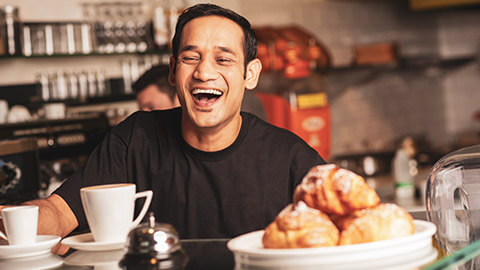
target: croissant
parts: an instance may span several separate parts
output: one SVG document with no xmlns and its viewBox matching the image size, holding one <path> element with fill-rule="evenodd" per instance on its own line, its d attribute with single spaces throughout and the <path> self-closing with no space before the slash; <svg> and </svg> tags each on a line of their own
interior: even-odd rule
<svg viewBox="0 0 480 270">
<path fill-rule="evenodd" d="M 384 240 L 401 237 L 413 234 L 415 230 L 412 216 L 404 209 L 392 203 L 383 203 L 375 207 L 356 211 L 348 216 L 340 218 L 335 221 L 337 226 L 341 230 L 339 244 L 342 245 L 355 244 L 376 241 Z"/>
<path fill-rule="evenodd" d="M 362 177 L 348 170 L 340 168 L 333 164 L 319 165 L 312 168 L 305 176 L 300 184 L 296 188 L 294 194 L 294 202 L 303 201 L 310 207 L 320 210 L 328 214 L 339 215 L 347 215 L 357 210 L 378 205 L 380 199 L 375 190 L 369 187 Z"/>
<path fill-rule="evenodd" d="M 283 209 L 277 216 L 273 222 L 266 227 L 262 240 L 264 248 L 298 248 L 321 247 L 338 245 L 339 231 L 327 215 L 318 210 L 309 207 L 300 201 L 296 204 L 290 204 Z"/>
</svg>

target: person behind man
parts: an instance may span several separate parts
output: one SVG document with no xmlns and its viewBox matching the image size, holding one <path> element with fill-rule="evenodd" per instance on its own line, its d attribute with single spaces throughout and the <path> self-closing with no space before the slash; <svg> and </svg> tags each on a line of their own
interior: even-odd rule
<svg viewBox="0 0 480 270">
<path fill-rule="evenodd" d="M 134 91 L 139 109 L 143 111 L 160 110 L 169 109 L 180 106 L 176 93 L 175 88 L 169 84 L 168 79 L 169 69 L 168 65 L 157 65 L 148 70 L 139 77 L 132 86 Z"/>
<path fill-rule="evenodd" d="M 261 69 L 261 63 L 256 57 L 256 39 L 248 21 L 233 11 L 209 4 L 198 4 L 187 9 L 179 16 L 173 41 L 173 55 L 170 59 L 169 82 L 175 86 L 181 107 L 168 110 L 135 113 L 110 130 L 101 144 L 94 150 L 85 166 L 68 179 L 49 198 L 26 203 L 40 205 L 39 233 L 66 236 L 74 230 L 81 231 L 88 228 L 81 204 L 79 192 L 80 187 L 102 184 L 125 182 L 135 183 L 139 191 L 151 189 L 154 194 L 150 208 L 155 214 L 157 221 L 173 224 L 181 238 L 221 238 L 232 237 L 255 230 L 262 229 L 274 220 L 279 211 L 292 201 L 293 191 L 311 167 L 325 162 L 317 153 L 295 134 L 267 123 L 253 115 L 240 110 L 245 89 L 250 90 L 256 87 Z"/>
</svg>

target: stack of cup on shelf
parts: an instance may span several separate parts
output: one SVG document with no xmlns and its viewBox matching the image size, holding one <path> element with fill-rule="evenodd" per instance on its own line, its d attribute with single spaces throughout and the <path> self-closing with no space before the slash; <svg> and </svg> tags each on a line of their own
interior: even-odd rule
<svg viewBox="0 0 480 270">
<path fill-rule="evenodd" d="M 90 98 L 108 96 L 112 94 L 112 90 L 110 84 L 110 80 L 107 78 L 104 70 L 96 69 L 87 69 L 83 70 L 65 70 L 43 71 L 37 73 L 38 95 L 40 100 L 50 102 L 55 101 L 74 100 L 78 100 L 83 102 Z M 116 89 L 116 94 L 124 94 L 128 95 L 133 93 L 132 88 L 132 83 L 136 81 L 138 77 L 153 66 L 160 64 L 164 64 L 168 63 L 169 55 L 148 55 L 122 57 L 120 62 L 121 74 L 123 81 L 124 89 Z"/>
<path fill-rule="evenodd" d="M 101 2 L 97 3 L 82 3 L 83 15 L 86 21 L 90 22 L 93 27 L 93 33 L 95 41 L 95 46 L 94 51 L 98 53 L 123 53 L 146 52 L 153 45 L 150 34 L 151 30 L 144 11 L 144 5 L 139 2 Z"/>
<path fill-rule="evenodd" d="M 185 0 L 154 0 L 152 4 L 153 5 L 151 9 L 153 12 L 152 16 L 153 36 L 154 41 L 155 45 L 159 48 L 163 48 L 171 45 L 171 41 L 175 32 L 175 28 L 178 18 L 182 12 L 184 8 L 188 6 Z"/>
<path fill-rule="evenodd" d="M 168 64 L 169 59 L 169 55 L 142 55 L 144 56 L 130 57 L 126 57 L 122 58 L 121 62 L 121 66 L 124 86 L 124 94 L 133 94 L 132 83 L 136 81 L 144 72 L 148 70 L 153 66 L 160 64 Z"/>
<path fill-rule="evenodd" d="M 23 38 L 24 42 L 23 47 L 24 56 L 41 55 L 63 55 L 88 54 L 92 52 L 93 48 L 91 26 L 87 23 L 69 22 L 67 23 L 25 23 L 23 27 Z"/>
<path fill-rule="evenodd" d="M 37 74 L 37 78 L 40 87 L 39 91 L 39 95 L 42 101 L 48 101 L 79 100 L 83 101 L 89 98 L 105 96 L 110 94 L 110 89 L 109 82 L 105 77 L 105 71 L 95 70 L 81 70 L 79 71 L 60 71 L 46 72 L 44 71 Z"/>
<path fill-rule="evenodd" d="M 0 7 L 0 25 L 6 24 L 0 30 L 0 36 L 5 36 L 5 42 L 0 42 L 0 54 L 34 56 L 49 55 L 69 55 L 97 53 L 103 54 L 118 53 L 142 53 L 156 49 L 164 49 L 170 46 L 178 16 L 186 6 L 186 0 L 154 0 L 151 6 L 137 1 L 115 2 L 86 2 L 81 4 L 83 15 L 83 21 L 43 22 L 32 22 L 24 23 L 20 20 L 18 8 L 13 6 Z"/>
</svg>

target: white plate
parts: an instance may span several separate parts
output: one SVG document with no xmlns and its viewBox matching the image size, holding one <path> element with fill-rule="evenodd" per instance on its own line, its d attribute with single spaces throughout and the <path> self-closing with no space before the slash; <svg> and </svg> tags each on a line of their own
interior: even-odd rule
<svg viewBox="0 0 480 270">
<path fill-rule="evenodd" d="M 0 269 L 20 269 L 24 270 L 29 269 L 35 270 L 42 269 L 50 269 L 58 267 L 63 264 L 63 260 L 60 256 L 56 255 L 49 253 L 51 254 L 45 254 L 37 256 L 29 257 L 25 258 L 5 259 L 0 260 Z"/>
<path fill-rule="evenodd" d="M 103 251 L 121 249 L 124 247 L 124 242 L 95 242 L 91 233 L 82 234 L 73 236 L 63 239 L 61 243 L 70 247 L 78 250 L 91 251 Z"/>
<path fill-rule="evenodd" d="M 368 270 L 376 269 L 389 270 L 406 270 L 421 269 L 418 267 L 423 267 L 431 263 L 437 259 L 438 255 L 436 248 L 432 248 L 425 256 L 411 260 L 407 259 L 402 262 L 392 261 L 390 259 L 376 260 L 371 260 L 367 262 L 345 263 L 347 264 L 340 263 L 324 265 L 310 264 L 312 265 L 302 265 L 291 262 L 282 266 L 276 265 L 252 265 L 251 263 L 244 261 L 239 262 L 236 258 L 234 270 L 279 270 L 277 269 L 286 270 L 296 270 L 300 269 L 305 270 Z"/>
<path fill-rule="evenodd" d="M 370 264 L 374 261 L 382 265 L 383 263 L 398 264 L 403 264 L 408 261 L 412 261 L 421 260 L 433 255 L 436 251 L 432 246 L 432 236 L 435 232 L 436 228 L 434 224 L 426 221 L 414 220 L 415 229 L 415 233 L 409 236 L 382 241 L 351 245 L 330 247 L 295 249 L 264 249 L 262 243 L 262 239 L 264 231 L 257 231 L 245 234 L 229 241 L 227 246 L 234 254 L 236 265 L 265 266 L 280 267 L 284 268 L 288 266 L 321 266 L 330 268 L 351 265 L 358 266 L 363 263 Z"/>
<path fill-rule="evenodd" d="M 107 265 L 117 266 L 119 261 L 124 257 L 125 251 L 118 249 L 117 250 L 103 251 L 76 251 L 71 254 L 64 259 L 64 263 L 68 265 L 83 266 L 109 266 Z"/>
<path fill-rule="evenodd" d="M 52 235 L 38 235 L 35 243 L 31 244 L 21 245 L 10 245 L 6 244 L 0 245 L 0 259 L 5 259 L 18 258 L 30 256 L 35 256 L 50 253 L 51 249 L 60 241 L 60 237 Z"/>
</svg>

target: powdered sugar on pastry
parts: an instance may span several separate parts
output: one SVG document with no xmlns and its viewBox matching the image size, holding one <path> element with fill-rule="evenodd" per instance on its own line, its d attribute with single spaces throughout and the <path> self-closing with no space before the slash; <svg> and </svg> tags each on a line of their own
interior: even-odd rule
<svg viewBox="0 0 480 270">
<path fill-rule="evenodd" d="M 340 245 L 354 244 L 361 243 L 384 240 L 406 236 L 414 233 L 413 219 L 407 211 L 397 205 L 388 203 L 384 203 L 372 208 L 359 210 L 353 213 L 352 215 L 341 220 L 337 224 L 341 230 Z"/>
<path fill-rule="evenodd" d="M 345 169 L 339 168 L 335 173 L 333 176 L 334 178 L 334 182 L 338 191 L 340 191 L 344 193 L 346 193 L 350 192 L 352 180 L 359 176 L 350 171 Z"/>
<path fill-rule="evenodd" d="M 303 201 L 299 201 L 298 203 L 294 204 L 290 204 L 283 209 L 278 215 L 277 220 L 280 228 L 292 229 L 296 228 L 301 227 L 301 224 L 306 222 L 319 216 L 325 215 L 316 209 L 308 207 Z"/>
<path fill-rule="evenodd" d="M 298 203 L 294 204 L 290 204 L 290 206 L 292 213 L 297 214 L 305 213 L 308 212 L 315 213 L 319 211 L 319 210 L 312 208 L 308 207 L 303 201 L 299 201 Z"/>
<path fill-rule="evenodd" d="M 303 191 L 307 192 L 311 192 L 321 187 L 323 180 L 323 179 L 327 179 L 338 167 L 334 164 L 328 164 L 326 165 L 318 165 L 314 167 L 306 174 L 301 183 L 299 186 Z"/>
<path fill-rule="evenodd" d="M 293 216 L 297 216 L 303 214 L 301 213 L 306 213 L 308 212 L 313 213 L 317 213 L 319 210 L 308 207 L 303 201 L 299 201 L 298 203 L 294 204 L 290 204 L 283 209 L 278 215 L 279 217 L 283 217 L 287 215 Z"/>
<path fill-rule="evenodd" d="M 376 206 L 380 200 L 378 196 L 374 190 L 368 186 L 362 177 L 348 170 L 340 168 L 333 164 L 328 165 L 321 165 L 313 167 L 306 175 L 299 186 L 295 190 L 293 198 L 294 202 L 303 201 L 310 207 L 315 208 L 325 213 L 343 216 L 351 213 L 356 210 Z"/>
<path fill-rule="evenodd" d="M 270 225 L 266 227 L 262 242 L 265 248 L 300 248 L 326 246 L 334 246 L 338 244 L 339 231 L 327 215 L 318 210 L 311 208 L 301 201 L 296 205 L 291 204 L 285 207 Z"/>
</svg>

